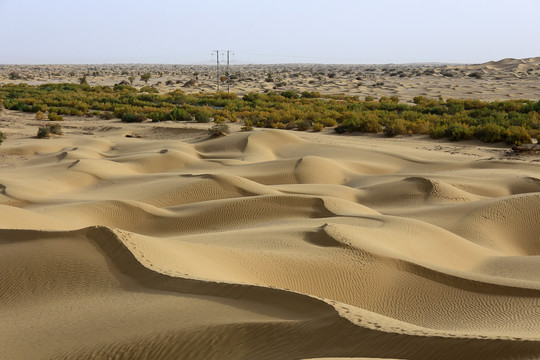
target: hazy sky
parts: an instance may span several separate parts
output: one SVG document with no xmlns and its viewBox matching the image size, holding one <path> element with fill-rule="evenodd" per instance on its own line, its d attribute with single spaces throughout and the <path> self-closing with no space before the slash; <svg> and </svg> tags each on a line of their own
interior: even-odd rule
<svg viewBox="0 0 540 360">
<path fill-rule="evenodd" d="M 233 0 L 223 1 L 201 0 L 184 1 L 160 0 L 146 1 L 128 0 L 0 0 L 0 64 L 101 63 L 137 63 L 212 64 L 211 50 L 234 50 L 234 64 L 259 63 L 379 63 L 444 62 L 475 63 L 511 57 L 517 58 L 540 56 L 540 0 L 331 0 Z"/>
</svg>

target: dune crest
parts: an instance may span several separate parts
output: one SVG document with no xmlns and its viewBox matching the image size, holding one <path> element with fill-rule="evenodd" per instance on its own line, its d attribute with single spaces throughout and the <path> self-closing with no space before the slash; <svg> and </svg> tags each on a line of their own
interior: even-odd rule
<svg viewBox="0 0 540 360">
<path fill-rule="evenodd" d="M 349 144 L 332 144 L 319 137 L 317 143 L 284 131 L 235 132 L 221 139 L 200 138 L 201 132 L 187 131 L 186 142 L 155 138 L 161 132 L 140 128 L 146 138 L 125 138 L 123 129 L 99 132 L 95 137 L 72 136 L 44 141 L 33 139 L 5 140 L 0 155 L 22 159 L 1 169 L 0 178 L 0 315 L 4 322 L 0 330 L 1 358 L 126 358 L 246 359 L 371 358 L 421 359 L 527 359 L 540 357 L 540 260 L 540 187 L 538 162 L 530 160 L 498 161 L 466 160 L 393 142 L 392 147 L 376 147 L 359 137 Z"/>
</svg>

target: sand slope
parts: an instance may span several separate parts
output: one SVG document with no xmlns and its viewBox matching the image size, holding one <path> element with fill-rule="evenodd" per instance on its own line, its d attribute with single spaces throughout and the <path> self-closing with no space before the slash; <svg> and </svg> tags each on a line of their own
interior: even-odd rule
<svg viewBox="0 0 540 360">
<path fill-rule="evenodd" d="M 281 130 L 234 133 L 226 138 L 199 140 L 203 134 L 191 131 L 192 141 L 124 138 L 121 130 L 101 136 L 68 136 L 45 141 L 22 137 L 7 140 L 0 148 L 2 158 L 25 157 L 0 169 L 0 346 L 2 359 L 98 358 L 133 359 L 297 359 L 318 358 L 483 359 L 528 359 L 540 357 L 540 167 L 536 161 L 467 160 L 404 146 L 402 151 L 363 145 L 357 137 L 354 147 L 311 141 Z"/>
</svg>

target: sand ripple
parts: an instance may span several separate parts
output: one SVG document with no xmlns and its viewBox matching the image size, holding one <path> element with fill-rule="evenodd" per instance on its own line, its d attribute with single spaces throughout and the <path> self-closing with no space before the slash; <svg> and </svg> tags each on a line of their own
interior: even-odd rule
<svg viewBox="0 0 540 360">
<path fill-rule="evenodd" d="M 77 138 L 11 147 L 9 151 L 30 156 L 28 161 L 0 172 L 0 317 L 4 320 L 0 330 L 1 359 L 89 358 L 290 359 L 345 357 L 419 359 L 528 359 L 540 357 L 540 175 L 538 167 L 518 162 L 480 162 L 426 161 L 421 157 L 333 145 L 315 144 L 282 131 L 261 131 L 191 144 L 110 137 L 106 140 Z"/>
</svg>

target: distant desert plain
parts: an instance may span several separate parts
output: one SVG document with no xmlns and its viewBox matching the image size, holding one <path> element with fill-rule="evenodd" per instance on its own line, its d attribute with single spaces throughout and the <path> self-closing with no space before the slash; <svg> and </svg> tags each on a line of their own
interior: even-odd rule
<svg viewBox="0 0 540 360">
<path fill-rule="evenodd" d="M 169 121 L 128 123 L 115 119 L 66 115 L 61 123 L 63 133 L 37 139 L 36 130 L 52 121 L 36 119 L 35 114 L 3 109 L 0 113 L 0 129 L 6 137 L 0 145 L 0 359 L 540 359 L 540 158 L 537 152 L 515 153 L 504 143 L 489 144 L 474 140 L 456 142 L 419 135 L 386 137 L 379 134 L 337 133 L 328 127 L 319 132 L 259 128 L 242 132 L 242 123 L 231 123 L 229 136 L 211 136 L 208 131 L 211 124 Z M 236 65 L 231 68 L 231 91 L 239 93 L 293 90 L 366 97 L 398 96 L 401 102 L 411 102 L 414 97 L 496 100 L 523 99 L 540 101 L 540 58 L 505 60 L 476 65 Z M 136 87 L 151 86 L 163 94 L 180 88 L 187 93 L 216 91 L 216 67 L 173 65 L 0 65 L 0 83 L 78 83 L 83 76 L 90 85 L 113 85 L 123 81 Z M 147 72 L 151 75 L 146 84 L 139 77 Z"/>
<path fill-rule="evenodd" d="M 261 92 L 290 90 L 301 91 L 317 91 L 323 94 L 341 94 L 360 97 L 371 96 L 375 98 L 397 96 L 403 101 L 410 101 L 416 96 L 487 100 L 527 99 L 532 100 L 540 100 L 540 57 L 523 59 L 507 59 L 480 64 L 468 65 L 424 64 L 348 65 L 303 64 L 251 65 L 231 65 L 229 69 L 231 80 L 230 90 L 240 95 L 252 92 Z M 163 93 L 181 89 L 186 92 L 216 92 L 218 80 L 216 66 L 202 65 L 179 65 L 121 64 L 119 65 L 0 65 L 0 84 L 13 83 L 26 83 L 34 85 L 49 83 L 77 82 L 84 75 L 90 85 L 104 85 L 111 86 L 123 81 L 137 87 L 152 86 Z M 146 73 L 150 74 L 150 79 L 146 82 L 140 80 L 140 76 Z M 225 74 L 227 68 L 221 64 L 220 71 L 221 76 Z M 227 90 L 222 84 L 219 90 Z M 128 77 L 133 77 L 131 83 Z"/>
</svg>

